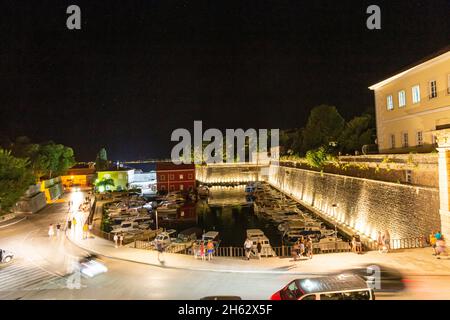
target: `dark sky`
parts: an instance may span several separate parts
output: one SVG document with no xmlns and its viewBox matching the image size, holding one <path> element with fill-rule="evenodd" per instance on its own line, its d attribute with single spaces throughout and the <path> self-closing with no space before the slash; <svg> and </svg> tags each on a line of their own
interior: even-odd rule
<svg viewBox="0 0 450 320">
<path fill-rule="evenodd" d="M 450 43 L 450 0 L 407 1 L 321 0 L 307 1 L 262 0 L 158 1 L 147 0 L 139 1 L 29 1 L 0 1 L 1 16 L 0 23 L 0 133 L 13 137 L 25 134 L 37 142 L 50 140 L 72 146 L 78 160 L 91 160 L 102 146 L 106 147 L 110 159 L 126 159 L 170 156 L 170 133 L 177 128 L 192 128 L 194 120 L 203 120 L 204 127 L 229 128 L 286 128 L 303 126 L 312 107 L 323 103 L 335 105 L 347 120 L 374 106 L 372 93 L 367 87 Z M 71 4 L 80 5 L 82 12 L 82 31 L 69 31 L 66 27 L 66 7 Z M 382 30 L 371 31 L 366 28 L 366 7 L 377 3 L 382 9 Z"/>
</svg>

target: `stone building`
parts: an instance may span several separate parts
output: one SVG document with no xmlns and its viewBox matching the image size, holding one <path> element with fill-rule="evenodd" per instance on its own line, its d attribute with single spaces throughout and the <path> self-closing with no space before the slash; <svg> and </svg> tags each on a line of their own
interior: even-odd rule
<svg viewBox="0 0 450 320">
<path fill-rule="evenodd" d="M 450 127 L 450 46 L 449 46 L 394 75 L 369 87 L 375 93 L 376 120 L 377 126 L 377 141 L 380 153 L 430 152 L 436 148 L 436 136 L 433 131 Z"/>
</svg>

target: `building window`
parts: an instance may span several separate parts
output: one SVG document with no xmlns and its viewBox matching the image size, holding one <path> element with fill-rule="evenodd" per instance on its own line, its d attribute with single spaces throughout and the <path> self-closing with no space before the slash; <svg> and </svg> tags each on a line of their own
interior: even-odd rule
<svg viewBox="0 0 450 320">
<path fill-rule="evenodd" d="M 184 187 L 183 184 L 180 184 L 179 189 L 181 191 L 183 191 Z"/>
<path fill-rule="evenodd" d="M 437 85 L 436 80 L 433 80 L 429 82 L 429 98 L 432 99 L 437 97 Z"/>
<path fill-rule="evenodd" d="M 402 90 L 398 92 L 399 107 L 403 107 L 406 106 L 406 94 L 404 90 Z"/>
<path fill-rule="evenodd" d="M 174 174 L 170 174 L 169 178 L 170 180 L 174 180 Z"/>
<path fill-rule="evenodd" d="M 409 137 L 407 132 L 404 132 L 402 135 L 402 147 L 406 148 L 409 147 Z"/>
<path fill-rule="evenodd" d="M 160 179 L 161 181 L 165 181 L 165 175 L 160 175 Z"/>
<path fill-rule="evenodd" d="M 387 98 L 387 110 L 393 110 L 394 106 L 393 105 L 393 99 L 392 95 L 388 95 Z"/>
<path fill-rule="evenodd" d="M 420 101 L 420 86 L 418 85 L 412 87 L 412 99 L 414 104 L 419 103 Z"/>
<path fill-rule="evenodd" d="M 417 142 L 417 146 L 422 146 L 423 144 L 423 133 L 422 131 L 418 131 L 417 134 L 417 138 L 416 136 Z"/>
<path fill-rule="evenodd" d="M 390 137 L 391 148 L 394 149 L 396 147 L 395 140 L 395 135 L 393 134 L 391 134 Z"/>
<path fill-rule="evenodd" d="M 193 179 L 193 175 L 192 174 L 188 174 L 188 179 Z"/>
<path fill-rule="evenodd" d="M 180 180 L 183 180 L 184 178 L 183 174 L 180 174 L 179 177 Z"/>
<path fill-rule="evenodd" d="M 162 184 L 161 189 L 163 191 L 166 189 L 164 184 L 163 186 Z"/>
</svg>

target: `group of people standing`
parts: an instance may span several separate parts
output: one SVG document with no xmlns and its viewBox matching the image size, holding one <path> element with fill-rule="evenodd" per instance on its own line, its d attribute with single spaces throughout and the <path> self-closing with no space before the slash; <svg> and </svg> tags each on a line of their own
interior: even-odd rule
<svg viewBox="0 0 450 320">
<path fill-rule="evenodd" d="M 310 259 L 312 259 L 313 255 L 313 243 L 311 237 L 306 237 L 301 236 L 293 245 L 291 250 L 291 254 L 293 257 L 294 261 L 296 261 L 300 258 L 305 256 L 306 257 Z"/>
<path fill-rule="evenodd" d="M 114 237 L 113 238 L 115 244 L 115 248 L 117 248 L 123 246 L 123 244 L 124 236 L 122 232 L 121 234 L 115 233 Z"/>
<path fill-rule="evenodd" d="M 249 238 L 248 237 L 244 243 L 244 246 L 245 256 L 247 260 L 250 260 L 250 257 L 252 253 L 258 257 L 258 259 L 261 259 L 262 249 L 262 244 L 260 240 L 259 239 L 257 240 L 255 248 L 254 247 L 253 249 L 254 244 L 252 240 Z M 254 248 L 257 251 L 255 252 L 254 253 Z"/>
<path fill-rule="evenodd" d="M 443 255 L 447 256 L 448 254 L 444 237 L 440 231 L 434 232 L 434 231 L 430 234 L 429 239 L 431 247 L 432 245 L 433 251 L 433 255 L 437 256 L 438 260 L 442 254 Z"/>
<path fill-rule="evenodd" d="M 200 243 L 198 243 L 194 242 L 192 246 L 192 251 L 194 255 L 194 258 L 197 259 L 199 258 L 204 261 L 204 260 L 209 259 L 207 260 L 212 260 L 214 253 L 215 249 L 213 241 L 209 240 L 208 240 L 205 245 L 205 241 L 200 241 Z"/>
</svg>

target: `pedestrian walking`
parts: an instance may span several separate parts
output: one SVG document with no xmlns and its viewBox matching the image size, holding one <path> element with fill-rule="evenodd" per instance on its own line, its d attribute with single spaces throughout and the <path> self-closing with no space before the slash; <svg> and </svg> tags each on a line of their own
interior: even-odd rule
<svg viewBox="0 0 450 320">
<path fill-rule="evenodd" d="M 304 236 L 300 237 L 299 242 L 299 255 L 300 257 L 304 256 L 305 252 L 305 242 L 303 237 Z"/>
<path fill-rule="evenodd" d="M 77 222 L 76 218 L 74 217 L 73 216 L 72 223 L 73 229 L 75 230 Z"/>
<path fill-rule="evenodd" d="M 291 251 L 291 255 L 293 256 L 294 261 L 297 261 L 299 254 L 299 246 L 298 242 L 295 242 L 292 247 Z"/>
<path fill-rule="evenodd" d="M 48 233 L 49 237 L 53 237 L 54 235 L 54 229 L 53 224 L 50 224 L 49 227 Z"/>
<path fill-rule="evenodd" d="M 70 230 L 71 228 L 72 222 L 70 218 L 69 218 L 67 222 L 67 229 Z"/>
<path fill-rule="evenodd" d="M 441 255 L 448 256 L 448 253 L 446 248 L 446 244 L 444 238 L 441 236 L 439 240 L 436 241 L 436 251 L 437 259 L 441 259 L 440 258 Z"/>
<path fill-rule="evenodd" d="M 199 258 L 198 257 L 198 247 L 196 242 L 193 242 L 192 247 L 192 252 L 195 259 Z"/>
<path fill-rule="evenodd" d="M 118 248 L 118 240 L 119 238 L 117 233 L 116 233 L 113 238 L 115 243 L 115 248 Z"/>
<path fill-rule="evenodd" d="M 383 237 L 383 241 L 386 248 L 385 247 L 386 254 L 390 249 L 390 234 L 388 230 L 385 230 Z"/>
<path fill-rule="evenodd" d="M 201 241 L 200 246 L 200 255 L 202 260 L 204 261 L 205 259 L 205 248 L 204 243 L 205 242 Z"/>
<path fill-rule="evenodd" d="M 253 246 L 253 243 L 248 237 L 244 243 L 244 247 L 245 253 L 247 260 L 251 260 L 250 259 L 251 250 Z"/>
<path fill-rule="evenodd" d="M 429 239 L 430 245 L 432 247 L 433 253 L 431 254 L 435 255 L 437 254 L 436 247 L 436 243 L 437 241 L 435 236 L 436 232 L 432 231 L 433 232 L 429 235 Z"/>
<path fill-rule="evenodd" d="M 56 234 L 58 238 L 60 235 L 61 224 L 59 222 L 56 226 Z"/>
<path fill-rule="evenodd" d="M 261 260 L 262 245 L 260 240 L 258 239 L 257 245 L 256 249 L 257 247 L 257 255 L 259 260 Z"/>
<path fill-rule="evenodd" d="M 308 259 L 312 259 L 313 255 L 313 243 L 311 237 L 308 236 L 305 246 L 306 256 L 310 258 Z"/>
<path fill-rule="evenodd" d="M 86 239 L 87 237 L 88 230 L 88 226 L 87 221 L 83 226 L 83 239 Z"/>
<path fill-rule="evenodd" d="M 362 252 L 362 244 L 361 239 L 359 234 L 356 234 L 355 237 L 355 250 L 357 254 L 361 254 Z"/>
<path fill-rule="evenodd" d="M 92 222 L 88 224 L 88 236 L 90 239 L 91 236 L 93 227 Z"/>
<path fill-rule="evenodd" d="M 163 262 L 164 261 L 164 255 L 163 257 L 164 251 L 164 247 L 161 241 L 159 241 L 156 243 L 156 247 L 158 252 L 158 260 L 159 262 Z M 161 259 L 161 255 L 162 257 L 163 259 Z"/>
<path fill-rule="evenodd" d="M 214 250 L 214 245 L 212 241 L 210 240 L 208 240 L 207 246 L 206 246 L 208 258 L 208 260 L 211 260 L 213 256 Z"/>
<path fill-rule="evenodd" d="M 124 245 L 123 244 L 124 236 L 122 232 L 119 237 L 119 245 L 120 247 Z"/>
</svg>

